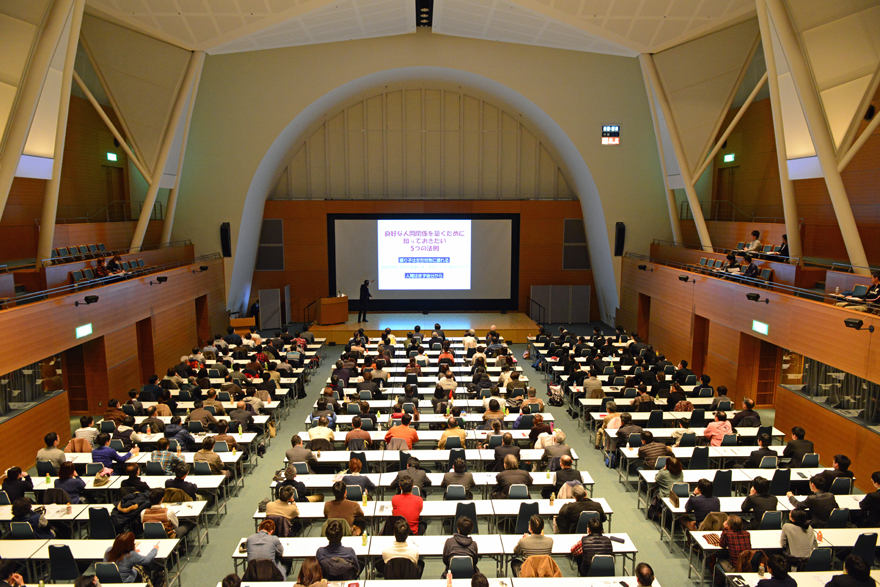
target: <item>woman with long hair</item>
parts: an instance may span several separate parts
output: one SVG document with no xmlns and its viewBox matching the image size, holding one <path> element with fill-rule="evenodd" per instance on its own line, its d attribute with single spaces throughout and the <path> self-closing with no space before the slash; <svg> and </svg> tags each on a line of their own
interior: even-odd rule
<svg viewBox="0 0 880 587">
<path fill-rule="evenodd" d="M 150 564 L 155 558 L 158 553 L 159 542 L 145 555 L 140 554 L 136 547 L 134 534 L 130 532 L 125 532 L 117 536 L 111 547 L 105 551 L 104 562 L 116 563 L 123 581 L 127 583 L 135 583 L 139 577 L 135 567 L 137 565 L 145 566 Z"/>
<path fill-rule="evenodd" d="M 66 491 L 70 498 L 70 503 L 75 504 L 80 503 L 80 496 L 86 485 L 85 481 L 80 478 L 76 472 L 73 462 L 68 461 L 63 463 L 59 469 L 58 479 L 54 480 L 54 487 Z"/>
<path fill-rule="evenodd" d="M 296 587 L 312 587 L 316 586 L 327 587 L 327 582 L 323 577 L 322 569 L 316 557 L 307 557 L 303 560 L 295 586 Z"/>
</svg>

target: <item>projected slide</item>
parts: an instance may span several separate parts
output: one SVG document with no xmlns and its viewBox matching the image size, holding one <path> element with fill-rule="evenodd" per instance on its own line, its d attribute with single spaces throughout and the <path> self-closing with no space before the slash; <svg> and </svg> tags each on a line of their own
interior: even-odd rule
<svg viewBox="0 0 880 587">
<path fill-rule="evenodd" d="M 411 219 L 407 220 L 377 220 L 378 290 L 469 290 L 471 286 L 471 220 L 445 219 Z"/>
</svg>

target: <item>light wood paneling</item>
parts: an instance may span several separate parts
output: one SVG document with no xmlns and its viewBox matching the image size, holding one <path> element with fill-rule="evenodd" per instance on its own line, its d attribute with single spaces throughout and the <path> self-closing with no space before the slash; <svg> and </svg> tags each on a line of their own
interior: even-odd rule
<svg viewBox="0 0 880 587">
<path fill-rule="evenodd" d="M 751 232 L 757 230 L 761 232 L 760 240 L 764 246 L 770 244 L 777 246 L 782 244 L 782 235 L 787 232 L 784 223 L 751 222 L 738 222 L 706 221 L 707 227 L 713 246 L 732 249 L 740 242 L 749 243 L 752 239 Z M 682 233 L 685 243 L 699 245 L 699 240 L 693 220 L 681 221 Z"/>
<path fill-rule="evenodd" d="M 97 222 L 73 224 L 57 225 L 55 231 L 53 243 L 53 248 L 103 243 L 108 250 L 115 250 L 129 247 L 138 221 L 128 222 Z M 149 222 L 148 228 L 144 238 L 144 246 L 158 245 L 161 235 L 163 220 L 154 220 Z"/>
<path fill-rule="evenodd" d="M 830 468 L 834 454 L 846 454 L 852 461 L 851 470 L 855 473 L 857 487 L 864 491 L 874 491 L 869 477 L 877 468 L 877 455 L 880 451 L 880 435 L 869 430 L 836 414 L 824 407 L 779 386 L 776 396 L 776 415 L 775 426 L 787 434 L 790 439 L 790 429 L 795 426 L 802 426 L 807 432 L 806 438 L 813 441 L 816 452 L 820 454 L 820 461 L 822 465 Z"/>
<path fill-rule="evenodd" d="M 837 271 L 831 271 L 829 270 L 825 272 L 825 293 L 835 293 L 836 288 L 841 292 L 853 290 L 856 285 L 865 285 L 870 287 L 872 282 L 870 277 Z"/>
<path fill-rule="evenodd" d="M 63 392 L 14 417 L 0 425 L 0 445 L 3 449 L 0 453 L 0 469 L 4 470 L 13 466 L 19 466 L 26 470 L 34 466 L 37 451 L 45 446 L 43 439 L 46 433 L 54 430 L 59 436 L 61 446 L 65 446 L 71 436 L 69 418 L 67 393 Z"/>
<path fill-rule="evenodd" d="M 113 398 L 126 402 L 128 390 L 141 386 L 138 357 L 137 328 L 135 322 L 120 329 L 105 335 L 104 339 L 107 373 L 109 398 Z"/>
<path fill-rule="evenodd" d="M 181 356 L 188 355 L 191 350 L 197 343 L 197 335 L 194 303 L 191 300 L 154 314 L 152 322 L 153 326 L 153 341 L 154 363 L 158 372 L 164 374 L 165 370 L 179 363 Z"/>
</svg>

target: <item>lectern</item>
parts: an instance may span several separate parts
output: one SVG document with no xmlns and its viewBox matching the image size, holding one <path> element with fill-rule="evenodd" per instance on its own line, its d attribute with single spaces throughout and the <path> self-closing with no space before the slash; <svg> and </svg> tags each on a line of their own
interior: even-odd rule
<svg viewBox="0 0 880 587">
<path fill-rule="evenodd" d="M 349 313 L 349 300 L 348 296 L 339 296 L 335 297 L 319 298 L 317 305 L 316 320 L 318 325 L 329 325 L 347 322 Z"/>
</svg>

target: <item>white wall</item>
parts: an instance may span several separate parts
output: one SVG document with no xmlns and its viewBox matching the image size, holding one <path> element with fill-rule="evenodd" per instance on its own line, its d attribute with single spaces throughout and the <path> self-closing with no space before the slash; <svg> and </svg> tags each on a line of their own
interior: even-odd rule
<svg viewBox="0 0 880 587">
<path fill-rule="evenodd" d="M 481 78 L 507 90 L 508 96 L 495 96 L 505 103 L 517 102 L 524 117 L 562 151 L 555 157 L 573 177 L 567 182 L 583 203 L 603 319 L 612 320 L 616 304 L 619 267 L 610 257 L 615 221 L 627 223 L 627 250 L 646 252 L 652 238 L 670 238 L 668 217 L 652 125 L 637 59 L 447 37 L 420 30 L 419 34 L 207 57 L 190 133 L 173 239 L 192 238 L 199 254 L 220 250 L 219 225 L 228 220 L 232 226 L 234 256 L 239 246 L 251 265 L 258 236 L 253 222 L 248 220 L 241 235 L 242 218 L 262 217 L 262 200 L 275 186 L 296 142 L 279 140 L 294 119 L 305 112 L 313 120 L 298 120 L 304 131 L 324 114 L 336 113 L 332 103 L 318 111 L 322 97 L 345 86 L 348 93 L 339 101 L 351 100 L 357 93 L 379 89 L 350 82 L 399 68 L 425 67 L 458 70 L 470 89 Z M 227 284 L 232 286 L 228 303 L 234 310 L 247 296 L 251 275 L 233 281 L 232 260 L 227 260 Z M 601 125 L 620 124 L 622 145 L 615 147 L 600 146 Z M 425 69 L 426 86 L 435 85 L 438 69 Z M 592 201 L 585 187 L 594 181 L 599 197 Z M 267 173 L 266 165 L 257 173 L 263 160 L 280 162 Z M 244 204 L 250 191 L 263 197 L 250 199 L 248 212 Z"/>
</svg>

